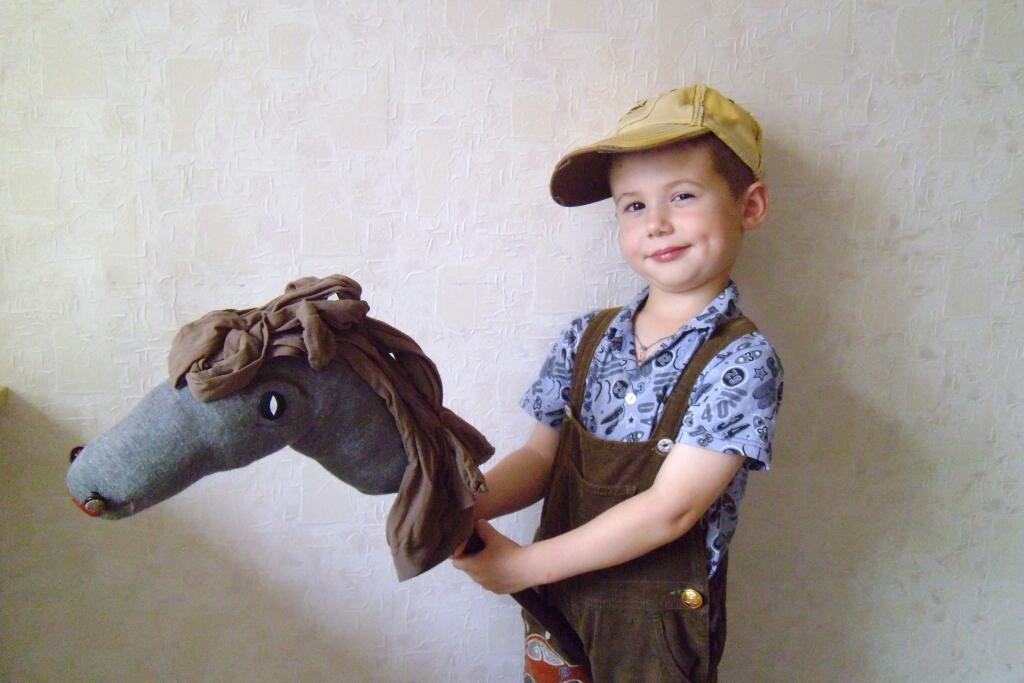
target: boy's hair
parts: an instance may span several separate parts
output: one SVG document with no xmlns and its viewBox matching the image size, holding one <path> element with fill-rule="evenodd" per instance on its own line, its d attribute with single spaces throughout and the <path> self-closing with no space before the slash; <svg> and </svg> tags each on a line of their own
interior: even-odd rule
<svg viewBox="0 0 1024 683">
<path fill-rule="evenodd" d="M 683 143 L 695 146 L 701 145 L 706 146 L 711 156 L 714 169 L 726 182 L 734 198 L 739 198 L 747 188 L 757 180 L 753 172 L 726 144 L 713 134 L 707 134 Z"/>
</svg>

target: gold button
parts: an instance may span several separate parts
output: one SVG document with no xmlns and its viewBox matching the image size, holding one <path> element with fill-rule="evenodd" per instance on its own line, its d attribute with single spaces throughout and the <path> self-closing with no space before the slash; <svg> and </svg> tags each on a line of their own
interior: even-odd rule
<svg viewBox="0 0 1024 683">
<path fill-rule="evenodd" d="M 700 593 L 693 589 L 688 588 L 683 591 L 681 595 L 681 601 L 684 606 L 693 609 L 699 609 L 703 604 L 703 599 Z"/>
</svg>

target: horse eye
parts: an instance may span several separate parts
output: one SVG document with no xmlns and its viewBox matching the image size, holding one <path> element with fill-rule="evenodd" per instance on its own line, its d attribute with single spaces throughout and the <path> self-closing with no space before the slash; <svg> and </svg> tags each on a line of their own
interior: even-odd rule
<svg viewBox="0 0 1024 683">
<path fill-rule="evenodd" d="M 263 394 L 260 398 L 258 407 L 261 417 L 270 420 L 274 420 L 278 419 L 284 414 L 286 406 L 284 396 L 274 390 Z"/>
</svg>

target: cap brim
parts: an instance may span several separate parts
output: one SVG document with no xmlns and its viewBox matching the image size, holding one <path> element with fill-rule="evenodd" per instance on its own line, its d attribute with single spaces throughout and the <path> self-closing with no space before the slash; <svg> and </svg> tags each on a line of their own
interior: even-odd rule
<svg viewBox="0 0 1024 683">
<path fill-rule="evenodd" d="M 708 128 L 687 124 L 656 124 L 610 137 L 596 143 L 575 149 L 567 154 L 557 163 L 550 181 L 551 196 L 560 205 L 568 207 L 586 205 L 612 196 L 608 181 L 608 171 L 612 157 L 616 154 L 647 150 L 710 133 Z"/>
</svg>

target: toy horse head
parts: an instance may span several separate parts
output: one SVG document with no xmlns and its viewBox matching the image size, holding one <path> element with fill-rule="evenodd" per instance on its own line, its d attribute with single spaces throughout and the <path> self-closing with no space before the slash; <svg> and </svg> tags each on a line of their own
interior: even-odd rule
<svg viewBox="0 0 1024 683">
<path fill-rule="evenodd" d="M 184 327 L 175 338 L 169 360 L 171 378 L 146 395 L 124 420 L 73 454 L 66 485 L 74 501 L 86 514 L 113 519 L 128 516 L 169 498 L 210 473 L 239 468 L 287 446 L 316 460 L 335 476 L 367 494 L 399 493 L 388 517 L 388 536 L 400 578 L 408 578 L 445 559 L 471 532 L 474 494 L 484 488 L 478 467 L 494 450 L 482 435 L 442 405 L 441 384 L 435 367 L 413 340 L 392 327 L 368 317 L 358 284 L 340 275 L 319 280 L 308 278 L 289 284 L 284 294 L 260 309 L 215 311 Z"/>
<path fill-rule="evenodd" d="M 341 358 L 318 373 L 300 359 L 281 358 L 268 361 L 253 382 L 242 390 L 211 402 L 198 401 L 187 388 L 176 389 L 166 381 L 147 394 L 123 421 L 75 453 L 66 481 L 73 500 L 88 514 L 112 519 L 131 515 L 171 497 L 208 474 L 242 467 L 287 446 L 318 461 L 327 471 L 366 494 L 397 493 L 409 459 L 386 404 Z"/>
</svg>

